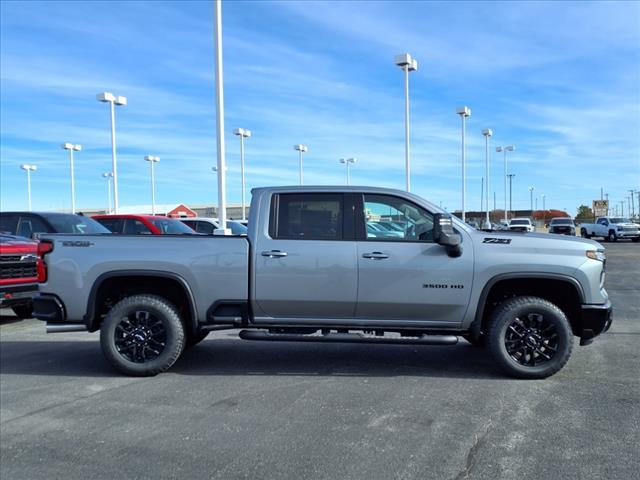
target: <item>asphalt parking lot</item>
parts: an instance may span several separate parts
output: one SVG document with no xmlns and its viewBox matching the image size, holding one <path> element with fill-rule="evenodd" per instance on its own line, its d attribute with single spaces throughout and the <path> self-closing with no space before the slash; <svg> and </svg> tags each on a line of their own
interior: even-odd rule
<svg viewBox="0 0 640 480">
<path fill-rule="evenodd" d="M 615 309 L 613 328 L 589 347 L 576 347 L 568 365 L 552 378 L 538 382 L 507 379 L 495 368 L 487 353 L 462 341 L 454 347 L 426 347 L 248 342 L 239 340 L 234 332 L 219 332 L 185 354 L 169 372 L 154 378 L 127 378 L 113 371 L 101 354 L 97 334 L 84 333 L 45 335 L 43 324 L 36 320 L 18 321 L 4 309 L 0 329 L 0 479 L 102 478 L 325 479 L 463 479 L 467 478 L 526 479 L 640 479 L 640 347 L 640 244 L 605 244 L 608 255 L 607 287 Z"/>
</svg>

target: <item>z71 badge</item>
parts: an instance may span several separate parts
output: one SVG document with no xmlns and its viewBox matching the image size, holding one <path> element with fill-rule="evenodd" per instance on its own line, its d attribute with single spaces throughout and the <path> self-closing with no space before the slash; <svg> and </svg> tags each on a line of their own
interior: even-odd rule
<svg viewBox="0 0 640 480">
<path fill-rule="evenodd" d="M 483 239 L 483 243 L 498 244 L 510 244 L 512 239 L 508 238 L 494 238 L 488 237 Z"/>
</svg>

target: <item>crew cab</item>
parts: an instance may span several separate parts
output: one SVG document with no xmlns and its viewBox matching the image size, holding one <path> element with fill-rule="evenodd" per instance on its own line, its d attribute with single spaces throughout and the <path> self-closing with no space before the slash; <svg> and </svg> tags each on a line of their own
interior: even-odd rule
<svg viewBox="0 0 640 480">
<path fill-rule="evenodd" d="M 610 242 L 615 242 L 619 239 L 630 239 L 635 242 L 640 241 L 640 226 L 630 221 L 629 219 L 620 217 L 599 217 L 594 224 L 583 223 L 580 226 L 581 237 L 585 238 L 600 237 Z"/>
<path fill-rule="evenodd" d="M 515 218 L 510 220 L 508 228 L 511 231 L 534 232 L 535 228 L 530 219 L 528 218 Z"/>
<path fill-rule="evenodd" d="M 247 236 L 103 235 L 84 237 L 65 235 L 43 235 L 41 241 L 49 244 L 52 250 L 44 256 L 49 272 L 34 302 L 34 317 L 47 321 L 47 332 L 99 331 L 103 353 L 114 367 L 129 375 L 155 375 L 171 367 L 184 350 L 214 330 L 239 329 L 241 339 L 273 341 L 386 343 L 412 345 L 455 345 L 461 336 L 475 345 L 486 345 L 498 364 L 508 374 L 523 378 L 544 378 L 560 370 L 570 358 L 575 335 L 585 346 L 611 325 L 611 304 L 604 286 L 605 251 L 595 240 L 535 234 L 477 231 L 426 200 L 408 192 L 370 187 L 302 187 L 254 188 Z M 369 232 L 366 225 L 392 221 L 403 233 Z"/>
</svg>

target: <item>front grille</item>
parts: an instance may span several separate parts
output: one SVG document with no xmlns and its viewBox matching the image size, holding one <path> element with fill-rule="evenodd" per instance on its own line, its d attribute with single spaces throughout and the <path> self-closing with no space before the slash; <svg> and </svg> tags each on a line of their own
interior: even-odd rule
<svg viewBox="0 0 640 480">
<path fill-rule="evenodd" d="M 37 262 L 32 258 L 21 260 L 24 255 L 20 254 L 18 255 L 4 255 L 0 256 L 0 279 L 6 280 L 7 279 L 19 279 L 37 277 Z"/>
</svg>

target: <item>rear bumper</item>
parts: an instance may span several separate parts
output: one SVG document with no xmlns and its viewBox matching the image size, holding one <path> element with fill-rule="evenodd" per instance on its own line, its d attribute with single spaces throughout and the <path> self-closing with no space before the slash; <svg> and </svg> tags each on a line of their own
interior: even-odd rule
<svg viewBox="0 0 640 480">
<path fill-rule="evenodd" d="M 580 331 L 576 333 L 581 337 L 580 345 L 587 345 L 593 342 L 594 338 L 602 333 L 606 332 L 610 328 L 612 321 L 612 307 L 611 303 L 608 299 L 605 304 L 599 305 L 582 305 L 580 315 Z"/>
</svg>

